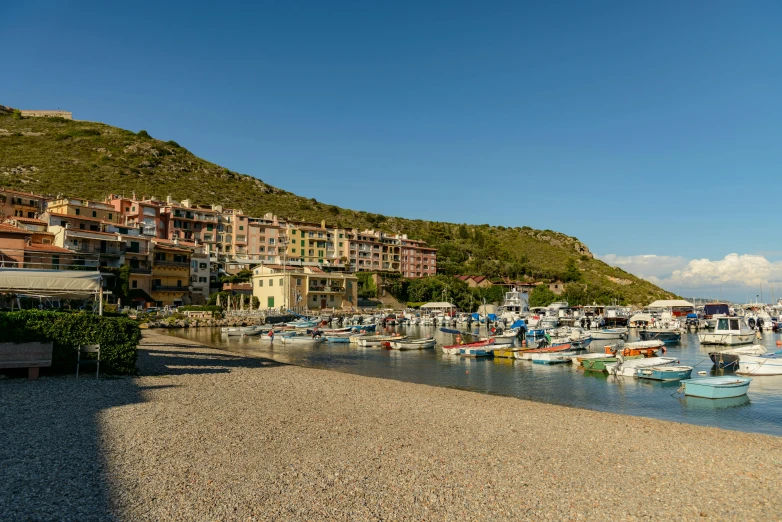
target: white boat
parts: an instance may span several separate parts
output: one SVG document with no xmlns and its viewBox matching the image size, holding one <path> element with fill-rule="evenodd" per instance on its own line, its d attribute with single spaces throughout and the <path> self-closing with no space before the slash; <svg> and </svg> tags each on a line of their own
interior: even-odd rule
<svg viewBox="0 0 782 522">
<path fill-rule="evenodd" d="M 633 359 L 626 359 L 620 356 L 615 363 L 605 364 L 607 373 L 618 376 L 631 377 L 635 377 L 637 373 L 637 368 L 653 367 L 671 365 L 677 363 L 677 359 L 670 357 L 653 357 Z"/>
<path fill-rule="evenodd" d="M 591 332 L 591 336 L 593 340 L 608 340 L 625 339 L 628 334 L 628 329 L 621 327 L 619 328 L 611 328 L 607 329 L 595 330 Z"/>
<path fill-rule="evenodd" d="M 738 367 L 736 370 L 736 374 L 757 375 L 782 375 L 782 352 L 777 352 L 759 356 L 747 355 L 738 355 Z"/>
<path fill-rule="evenodd" d="M 228 336 L 251 336 L 260 334 L 262 330 L 261 326 L 250 326 L 248 327 L 225 327 L 221 328 L 221 333 Z"/>
<path fill-rule="evenodd" d="M 390 348 L 396 350 L 416 350 L 433 348 L 435 345 L 435 339 L 431 337 L 430 338 L 420 339 L 390 341 L 389 344 Z"/>
<path fill-rule="evenodd" d="M 284 336 L 280 338 L 283 344 L 288 345 L 297 345 L 312 346 L 317 345 L 326 341 L 324 337 L 314 337 L 307 335 L 296 335 L 292 336 Z"/>
<path fill-rule="evenodd" d="M 523 318 L 523 315 L 529 310 L 528 303 L 527 294 L 518 290 L 514 287 L 511 291 L 506 292 L 503 304 L 497 309 L 497 316 L 502 320 L 507 320 L 508 324 L 511 324 L 516 321 Z"/>
<path fill-rule="evenodd" d="M 701 333 L 698 336 L 701 344 L 734 345 L 751 344 L 755 338 L 755 332 L 747 326 L 743 320 L 737 317 L 726 318 L 717 318 L 717 324 L 713 331 Z"/>
<path fill-rule="evenodd" d="M 574 351 L 564 351 L 562 352 L 556 352 L 534 353 L 529 354 L 529 358 L 527 359 L 537 364 L 554 364 L 569 363 L 578 353 Z"/>
<path fill-rule="evenodd" d="M 383 343 L 388 342 L 405 340 L 407 336 L 392 335 L 394 336 L 384 335 L 375 335 L 371 336 L 364 336 L 358 339 L 356 343 L 360 346 L 365 347 L 381 346 Z"/>
</svg>

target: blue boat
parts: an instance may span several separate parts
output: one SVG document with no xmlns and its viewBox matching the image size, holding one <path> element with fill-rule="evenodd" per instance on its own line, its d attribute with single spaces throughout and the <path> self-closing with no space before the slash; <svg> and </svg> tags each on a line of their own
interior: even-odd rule
<svg viewBox="0 0 782 522">
<path fill-rule="evenodd" d="M 326 336 L 325 338 L 327 342 L 332 343 L 349 343 L 350 341 L 350 337 L 348 336 Z"/>
<path fill-rule="evenodd" d="M 369 324 L 365 325 L 354 325 L 350 327 L 351 331 L 355 332 L 364 331 L 368 332 L 372 332 L 376 331 L 376 324 Z"/>
<path fill-rule="evenodd" d="M 690 366 L 656 366 L 654 367 L 637 368 L 636 376 L 640 379 L 646 379 L 662 381 L 674 381 L 678 380 L 689 379 L 694 368 Z"/>
<path fill-rule="evenodd" d="M 684 394 L 688 396 L 701 397 L 711 399 L 718 399 L 739 397 L 746 394 L 752 379 L 747 377 L 725 376 L 718 377 L 709 377 L 685 380 L 681 381 L 684 389 Z"/>
</svg>

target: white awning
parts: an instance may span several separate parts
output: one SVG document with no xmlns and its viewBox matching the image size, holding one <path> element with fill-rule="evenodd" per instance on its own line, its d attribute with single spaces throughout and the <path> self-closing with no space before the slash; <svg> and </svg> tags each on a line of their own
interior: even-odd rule
<svg viewBox="0 0 782 522">
<path fill-rule="evenodd" d="M 420 307 L 422 309 L 448 309 L 455 308 L 454 305 L 447 302 L 431 302 L 425 304 Z"/>
<path fill-rule="evenodd" d="M 664 308 L 683 307 L 694 307 L 693 303 L 683 300 L 658 300 L 650 304 L 647 308 L 654 309 Z"/>
<path fill-rule="evenodd" d="M 7 293 L 22 294 L 34 296 L 53 296 L 69 298 L 90 297 L 99 293 L 101 289 L 101 276 L 99 272 L 93 271 L 49 270 L 17 269 L 0 269 L 0 293 Z"/>
</svg>

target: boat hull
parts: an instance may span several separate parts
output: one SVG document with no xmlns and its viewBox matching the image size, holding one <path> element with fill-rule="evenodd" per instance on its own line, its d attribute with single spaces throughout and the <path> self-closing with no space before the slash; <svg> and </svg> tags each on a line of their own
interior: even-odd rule
<svg viewBox="0 0 782 522">
<path fill-rule="evenodd" d="M 667 343 L 675 343 L 681 341 L 681 332 L 675 331 L 665 331 L 643 330 L 639 330 L 639 336 L 642 341 L 651 341 L 658 340 Z"/>
<path fill-rule="evenodd" d="M 718 399 L 739 397 L 746 394 L 752 379 L 744 377 L 710 377 L 698 379 L 691 379 L 682 381 L 685 395 L 710 399 Z"/>
<path fill-rule="evenodd" d="M 753 333 L 742 334 L 738 333 L 734 334 L 730 333 L 704 333 L 698 335 L 700 343 L 704 345 L 710 344 L 719 345 L 736 345 L 751 344 L 755 338 L 755 334 Z"/>
<path fill-rule="evenodd" d="M 640 379 L 645 379 L 661 381 L 672 381 L 689 379 L 693 370 L 693 367 L 685 366 L 666 366 L 661 367 L 638 368 L 635 375 Z"/>
<path fill-rule="evenodd" d="M 763 357 L 743 355 L 739 355 L 736 373 L 748 375 L 763 375 L 767 376 L 774 375 L 782 375 L 782 358 L 778 357 Z"/>
</svg>

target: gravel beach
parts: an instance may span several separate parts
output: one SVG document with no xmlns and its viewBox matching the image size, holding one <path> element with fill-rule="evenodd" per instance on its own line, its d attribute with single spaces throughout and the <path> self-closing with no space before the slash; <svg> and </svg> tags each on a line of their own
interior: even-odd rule
<svg viewBox="0 0 782 522">
<path fill-rule="evenodd" d="M 0 520 L 322 520 L 685 519 L 777 520 L 782 509 L 782 438 L 589 411 L 502 397 L 279 364 L 267 359 L 238 356 L 147 330 L 140 349 L 138 378 L 44 377 L 37 381 L 0 379 Z"/>
</svg>

